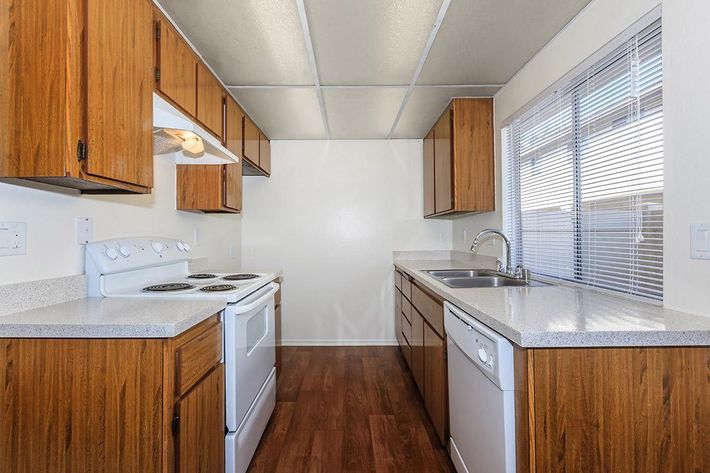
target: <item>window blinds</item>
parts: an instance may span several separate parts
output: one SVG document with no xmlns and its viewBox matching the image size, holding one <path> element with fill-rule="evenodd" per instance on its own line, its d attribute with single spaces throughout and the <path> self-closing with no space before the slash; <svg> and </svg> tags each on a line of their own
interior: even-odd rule
<svg viewBox="0 0 710 473">
<path fill-rule="evenodd" d="M 537 274 L 648 298 L 663 299 L 663 130 L 661 24 L 660 19 L 640 32 L 563 88 L 542 99 L 508 124 L 503 131 L 503 149 L 506 166 L 506 196 L 504 225 L 513 242 L 513 263 L 524 265 Z"/>
</svg>

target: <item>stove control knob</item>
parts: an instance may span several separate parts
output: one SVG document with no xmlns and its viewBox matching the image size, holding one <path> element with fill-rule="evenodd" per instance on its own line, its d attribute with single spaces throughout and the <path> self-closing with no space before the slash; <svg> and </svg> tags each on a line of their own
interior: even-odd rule
<svg viewBox="0 0 710 473">
<path fill-rule="evenodd" d="M 177 242 L 176 246 L 177 248 L 180 252 L 184 252 L 186 250 L 183 242 Z"/>
<path fill-rule="evenodd" d="M 163 244 L 161 242 L 157 241 L 153 241 L 151 244 L 152 248 L 156 253 L 160 254 L 165 248 Z"/>
<path fill-rule="evenodd" d="M 478 351 L 478 356 L 482 363 L 486 364 L 488 360 L 488 355 L 485 349 L 486 348 L 481 347 Z"/>
<path fill-rule="evenodd" d="M 187 252 L 189 252 L 191 250 L 191 246 L 187 243 L 183 242 L 184 251 Z"/>
<path fill-rule="evenodd" d="M 106 258 L 112 261 L 114 261 L 118 258 L 119 254 L 117 250 L 115 248 L 111 247 L 106 247 L 104 250 L 104 254 Z"/>
<path fill-rule="evenodd" d="M 120 255 L 124 257 L 124 258 L 128 258 L 132 253 L 131 249 L 129 247 L 125 246 L 121 246 L 120 245 L 119 250 Z"/>
</svg>

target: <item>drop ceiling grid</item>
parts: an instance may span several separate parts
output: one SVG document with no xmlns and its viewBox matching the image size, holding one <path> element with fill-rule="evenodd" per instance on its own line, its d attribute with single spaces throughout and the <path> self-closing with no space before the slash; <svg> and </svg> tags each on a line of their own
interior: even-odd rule
<svg viewBox="0 0 710 473">
<path fill-rule="evenodd" d="M 498 55 L 512 44 L 510 39 L 488 38 L 488 43 L 472 30 L 475 23 L 489 33 L 501 24 L 508 33 L 516 27 L 520 30 L 518 40 L 525 37 L 526 15 L 541 16 L 553 9 L 552 19 L 544 23 L 544 32 L 533 33 L 534 39 L 542 44 L 573 18 L 590 0 L 540 0 L 544 8 L 520 7 L 518 13 L 510 11 L 520 0 L 367 0 L 339 3 L 328 0 L 294 0 L 279 2 L 280 6 L 262 6 L 271 3 L 254 0 L 217 0 L 209 3 L 215 10 L 236 11 L 246 8 L 248 15 L 260 17 L 263 23 L 247 26 L 248 31 L 274 31 L 274 25 L 287 25 L 279 40 L 300 43 L 288 45 L 295 58 L 286 62 L 290 72 L 284 73 L 277 67 L 257 68 L 261 76 L 251 81 L 248 73 L 233 75 L 225 72 L 225 62 L 232 61 L 234 71 L 234 59 L 221 40 L 212 45 L 201 30 L 210 29 L 204 14 L 188 15 L 180 0 L 159 0 L 170 12 L 189 24 L 185 31 L 191 36 L 198 30 L 196 46 L 209 50 L 204 56 L 223 79 L 235 76 L 228 88 L 265 132 L 277 139 L 322 139 L 421 138 L 436 119 L 450 99 L 456 96 L 492 96 L 529 57 L 528 50 L 511 58 L 508 71 L 498 66 L 505 63 L 505 58 L 492 60 L 492 55 Z M 487 69 L 483 56 L 499 74 L 486 76 L 476 72 Z M 275 52 L 248 41 L 250 46 L 269 57 Z M 316 125 L 303 126 L 302 120 L 319 120 L 322 133 L 315 132 Z M 252 61 L 257 53 L 253 51 L 246 53 L 245 62 Z M 472 23 L 476 13 L 483 14 L 484 20 Z M 392 113 L 393 102 L 400 99 L 396 113 Z M 447 69 L 439 70 L 431 65 L 446 65 Z M 265 64 L 273 63 L 274 58 L 265 57 Z M 388 66 L 388 58 L 398 60 Z M 490 43 L 494 41 L 502 42 L 503 46 Z"/>
</svg>

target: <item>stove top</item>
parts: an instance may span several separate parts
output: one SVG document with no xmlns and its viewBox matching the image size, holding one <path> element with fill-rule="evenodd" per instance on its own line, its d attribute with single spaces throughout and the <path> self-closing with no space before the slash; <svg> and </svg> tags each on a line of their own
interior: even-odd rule
<svg viewBox="0 0 710 473">
<path fill-rule="evenodd" d="M 145 287 L 140 291 L 145 292 L 167 292 L 182 291 L 196 288 L 192 285 L 187 283 L 163 283 L 161 284 L 153 285 Z"/>
</svg>

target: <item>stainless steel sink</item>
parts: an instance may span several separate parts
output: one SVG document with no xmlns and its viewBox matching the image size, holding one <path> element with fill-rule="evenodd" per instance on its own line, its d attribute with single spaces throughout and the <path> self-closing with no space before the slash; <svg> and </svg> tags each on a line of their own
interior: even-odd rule
<svg viewBox="0 0 710 473">
<path fill-rule="evenodd" d="M 430 270 L 425 272 L 446 285 L 452 288 L 487 288 L 510 287 L 544 287 L 551 285 L 535 280 L 523 281 L 492 270 L 478 269 L 473 270 Z"/>
</svg>

